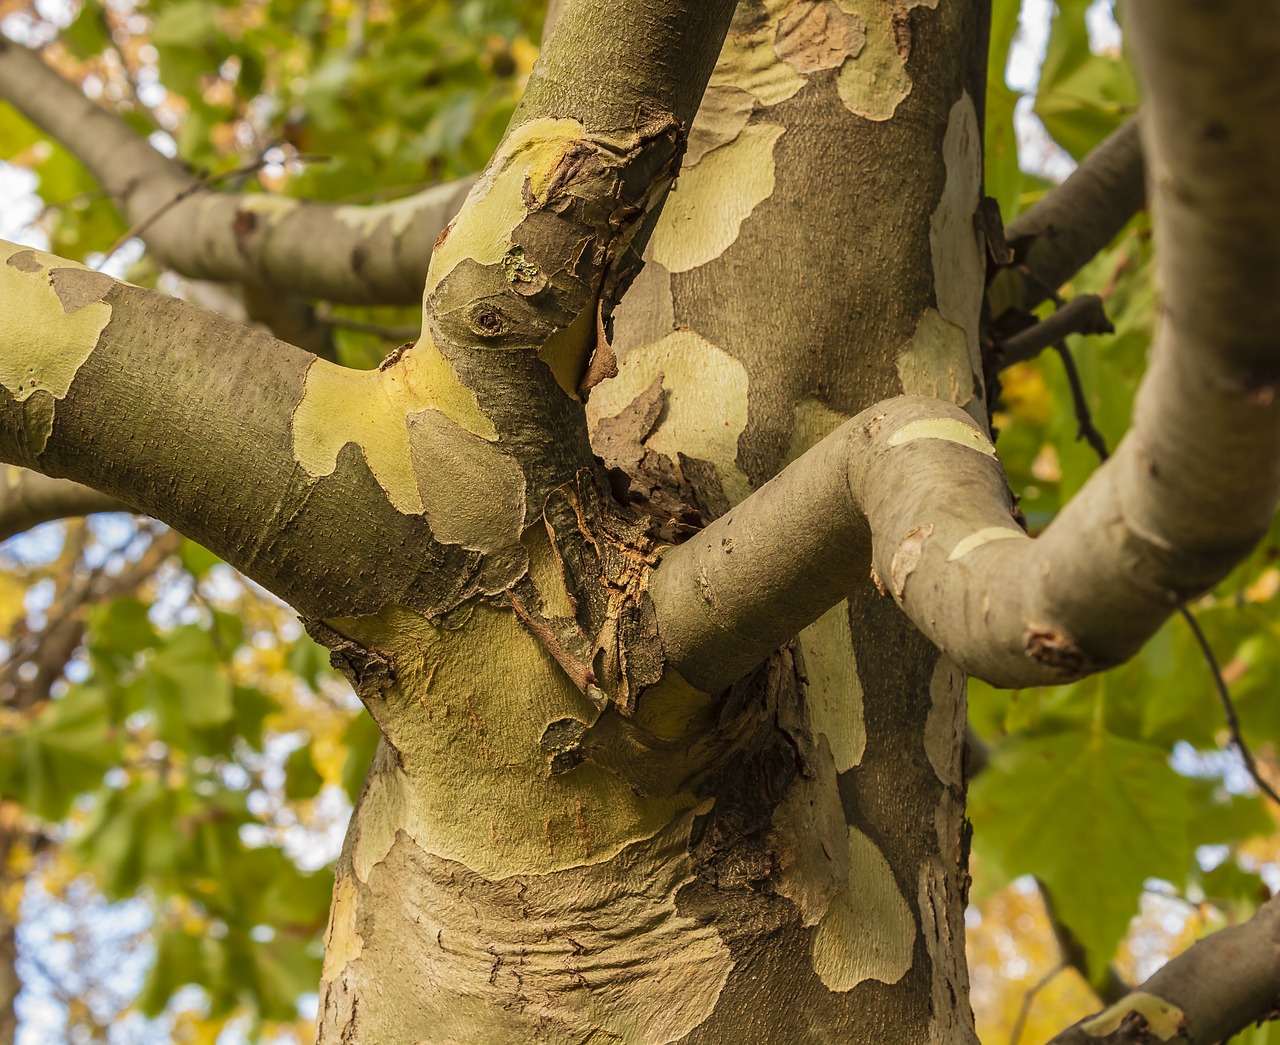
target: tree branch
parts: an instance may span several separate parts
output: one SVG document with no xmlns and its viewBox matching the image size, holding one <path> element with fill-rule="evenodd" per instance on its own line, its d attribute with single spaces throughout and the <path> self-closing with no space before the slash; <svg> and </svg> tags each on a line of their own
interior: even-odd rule
<svg viewBox="0 0 1280 1045">
<path fill-rule="evenodd" d="M 1280 898 L 1272 898 L 1246 924 L 1225 928 L 1203 939 L 1161 968 L 1141 987 L 1102 1012 L 1053 1037 L 1050 1045 L 1134 1045 L 1158 1040 L 1183 1045 L 1216 1045 L 1249 1025 L 1276 1018 L 1280 1007 Z"/>
<path fill-rule="evenodd" d="M 161 263 L 190 278 L 250 284 L 261 283 L 303 295 L 350 303 L 408 303 L 418 301 L 434 239 L 464 199 L 473 179 L 444 183 L 392 203 L 359 206 L 309 202 L 268 194 L 219 193 L 193 182 L 191 172 L 157 152 L 116 114 L 99 106 L 48 66 L 33 51 L 0 37 L 0 96 L 72 152 L 113 197 L 128 222 L 135 225 L 162 211 L 141 233 L 150 251 Z"/>
<path fill-rule="evenodd" d="M 1132 23 L 1146 77 L 1165 313 L 1128 436 L 1038 540 L 1027 539 L 1011 516 L 1004 479 L 991 446 L 962 412 L 931 400 L 900 398 L 863 412 L 696 538 L 668 552 L 651 583 L 665 645 L 682 675 L 708 692 L 727 684 L 843 596 L 872 564 L 883 586 L 929 638 L 965 671 L 1000 686 L 1062 683 L 1118 663 L 1134 653 L 1180 603 L 1218 582 L 1267 530 L 1280 488 L 1280 206 L 1273 189 L 1280 172 L 1280 141 L 1269 128 L 1280 103 L 1280 11 L 1243 0 L 1206 7 L 1193 0 L 1166 0 L 1155 15 L 1135 0 Z"/>
<path fill-rule="evenodd" d="M 1083 161 L 1069 178 L 1011 223 L 1004 232 L 1015 254 L 1015 265 L 1001 274 L 1003 285 L 991 295 L 1007 306 L 1029 313 L 1067 281 L 1110 242 L 1145 204 L 1144 165 L 1137 117 L 1131 118 L 1097 146 Z"/>
<path fill-rule="evenodd" d="M 133 512 L 132 508 L 120 500 L 67 480 L 51 478 L 26 469 L 0 464 L 0 542 L 45 522 L 101 512 Z"/>
</svg>

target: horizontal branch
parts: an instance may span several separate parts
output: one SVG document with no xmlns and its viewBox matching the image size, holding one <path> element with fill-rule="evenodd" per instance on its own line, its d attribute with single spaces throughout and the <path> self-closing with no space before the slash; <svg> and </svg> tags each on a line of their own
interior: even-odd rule
<svg viewBox="0 0 1280 1045">
<path fill-rule="evenodd" d="M 463 468 L 485 440 L 462 429 L 471 399 L 439 354 L 400 357 L 371 372 L 344 369 L 209 311 L 27 248 L 0 243 L 0 460 L 86 485 L 174 526 L 313 618 L 374 612 L 392 602 L 431 613 L 485 589 L 488 578 L 475 542 L 438 526 L 464 489 L 473 493 L 478 477 Z M 440 454 L 450 452 L 455 475 L 441 469 Z M 492 514 L 478 508 L 467 517 L 485 523 Z"/>
<path fill-rule="evenodd" d="M 1162 967 L 1143 985 L 1102 1012 L 1079 1023 L 1053 1038 L 1050 1045 L 1138 1045 L 1154 1041 L 1185 1045 L 1216 1045 L 1251 1025 L 1280 1016 L 1280 898 L 1272 898 L 1245 924 L 1227 927 L 1206 937 Z"/>
<path fill-rule="evenodd" d="M 1134 653 L 1179 604 L 1221 580 L 1267 531 L 1280 489 L 1280 199 L 1273 191 L 1280 174 L 1280 139 L 1270 129 L 1280 102 L 1280 12 L 1275 1 L 1236 0 L 1208 6 L 1193 0 L 1133 0 L 1131 26 L 1146 78 L 1163 314 L 1149 370 L 1139 389 L 1132 427 L 1116 451 L 1036 541 L 1026 537 L 1011 516 L 1005 478 L 987 439 L 960 410 L 933 400 L 902 397 L 864 411 L 691 541 L 667 552 L 651 583 L 664 643 L 681 674 L 707 691 L 726 685 L 852 589 L 870 569 L 918 627 L 965 671 L 1004 687 L 1064 682 L 1116 664 Z"/>
<path fill-rule="evenodd" d="M 88 515 L 101 512 L 132 512 L 133 508 L 118 499 L 68 480 L 51 478 L 26 469 L 0 464 L 0 542 L 45 522 Z"/>
<path fill-rule="evenodd" d="M 214 191 L 180 164 L 161 155 L 116 114 L 90 100 L 29 49 L 0 37 L 0 96 L 79 159 L 113 199 L 130 225 L 142 226 L 141 237 L 157 261 L 189 278 L 250 284 L 263 283 L 286 291 L 346 303 L 417 303 L 435 239 L 465 198 L 473 178 L 442 184 L 389 204 L 347 205 L 303 201 L 264 193 L 226 193 Z"/>
</svg>

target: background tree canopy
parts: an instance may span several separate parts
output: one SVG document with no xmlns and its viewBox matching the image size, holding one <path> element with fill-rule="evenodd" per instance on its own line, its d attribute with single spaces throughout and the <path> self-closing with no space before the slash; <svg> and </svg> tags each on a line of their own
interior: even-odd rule
<svg viewBox="0 0 1280 1045">
<path fill-rule="evenodd" d="M 4 544 L 0 567 L 0 984 L 26 984 L 17 1012 L 36 1040 L 309 1041 L 337 842 L 373 751 L 377 730 L 290 611 L 201 548 L 148 521 L 108 516 L 39 528 Z M 1277 808 L 1260 797 L 1231 742 L 1211 667 L 1187 622 L 1175 616 L 1132 663 L 1071 685 L 1009 693 L 970 683 L 976 774 L 970 791 L 975 883 L 969 926 L 975 1008 L 983 1044 L 1042 1041 L 1204 933 L 1247 918 L 1280 884 Z M 543 5 L 515 0 L 301 0 L 0 3 L 0 31 L 28 45 L 46 43 L 45 59 L 206 181 L 225 188 L 351 203 L 389 200 L 480 169 L 497 145 L 537 54 Z M 64 147 L 0 101 L 0 158 L 6 161 L 5 233 L 51 250 L 256 322 L 343 365 L 374 368 L 397 343 L 416 337 L 420 309 L 318 303 L 181 279 L 149 258 L 104 191 Z M 1137 111 L 1139 94 L 1125 48 L 1091 46 L 1089 3 L 1055 3 L 1037 85 L 1027 96 L 1004 83 L 1018 29 L 1019 2 L 995 0 L 986 121 L 986 186 L 1008 224 L 1048 188 L 1043 172 L 1082 158 Z M 1214 652 L 1261 774 L 1276 781 L 1280 719 L 1280 571 L 1275 530 L 1225 582 L 1190 607 Z M 1097 466 L 1061 356 L 1052 351 L 1002 372 L 996 444 L 1032 533 L 1043 528 Z M 1151 340 L 1155 309 L 1149 224 L 1142 213 L 1063 292 L 1101 295 L 1113 333 L 1068 341 L 1095 430 L 1110 447 L 1123 435 Z M 1013 112 L 1030 101 L 1047 135 L 1020 159 Z M 1280 1041 L 1272 1023 L 1232 1039 L 1245 1045 Z M 18 188 L 38 192 L 39 213 L 17 214 Z M 85 954 L 93 946 L 115 948 L 105 963 Z"/>
</svg>

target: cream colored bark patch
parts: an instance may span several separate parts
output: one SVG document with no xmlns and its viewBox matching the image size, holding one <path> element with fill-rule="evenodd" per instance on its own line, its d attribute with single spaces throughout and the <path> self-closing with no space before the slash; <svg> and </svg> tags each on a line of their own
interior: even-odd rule
<svg viewBox="0 0 1280 1045">
<path fill-rule="evenodd" d="M 669 195 L 650 242 L 651 256 L 671 272 L 686 272 L 713 260 L 737 240 L 742 225 L 756 207 L 773 193 L 775 182 L 774 146 L 785 129 L 777 124 L 763 123 L 748 126 L 731 142 L 706 155 L 697 166 L 682 175 Z"/>
<path fill-rule="evenodd" d="M 838 66 L 847 58 L 858 56 L 866 42 L 865 26 L 861 15 L 844 10 L 835 0 L 793 0 L 777 27 L 774 45 L 775 54 L 799 73 L 809 74 Z"/>
<path fill-rule="evenodd" d="M 941 417 L 916 420 L 905 424 L 890 436 L 887 442 L 889 446 L 897 446 L 921 439 L 933 439 L 953 442 L 979 452 L 994 459 L 996 452 L 986 435 L 970 424 L 955 418 Z"/>
<path fill-rule="evenodd" d="M 910 968 L 917 927 L 909 906 L 898 887 L 886 858 L 867 836 L 853 827 L 848 827 L 849 882 L 834 899 L 814 934 L 810 952 L 814 969 L 828 990 L 845 993 L 866 980 L 875 980 L 888 984 L 896 983 Z"/>
<path fill-rule="evenodd" d="M 1021 538 L 1026 538 L 1026 533 L 1016 526 L 1007 527 L 1001 526 L 983 528 L 969 535 L 958 542 L 948 556 L 948 561 L 955 561 L 962 558 L 977 548 L 994 541 Z"/>
<path fill-rule="evenodd" d="M 458 217 L 447 229 L 442 242 L 437 245 L 429 266 L 424 295 L 429 296 L 443 278 L 464 259 L 472 259 L 483 265 L 497 264 L 512 246 L 511 233 L 529 210 L 542 199 L 554 173 L 570 149 L 586 138 L 585 128 L 579 121 L 565 118 L 544 118 L 521 125 L 502 142 L 486 170 L 469 194 Z"/>
<path fill-rule="evenodd" d="M 849 419 L 849 415 L 833 410 L 812 396 L 806 396 L 797 403 L 794 410 L 791 435 L 785 464 L 791 463 Z"/>
<path fill-rule="evenodd" d="M 663 741 L 675 741 L 710 730 L 714 725 L 715 713 L 718 702 L 713 696 L 692 685 L 675 669 L 668 666 L 659 682 L 645 689 L 640 697 L 634 718 L 639 725 Z"/>
<path fill-rule="evenodd" d="M 939 657 L 930 681 L 930 707 L 926 720 L 924 743 L 926 754 L 940 782 L 949 787 L 959 788 L 963 785 L 962 770 L 965 731 L 963 719 L 959 712 L 962 707 L 965 679 L 963 674 L 945 655 Z"/>
<path fill-rule="evenodd" d="M 101 300 L 90 300 L 70 308 L 53 284 L 52 269 L 74 271 L 105 278 L 53 255 L 0 241 L 0 320 L 0 384 L 20 403 L 42 390 L 58 400 L 65 398 L 79 369 L 89 357 L 112 316 L 112 307 Z"/>
<path fill-rule="evenodd" d="M 898 355 L 896 365 L 904 393 L 925 395 L 962 405 L 974 398 L 973 366 L 969 354 L 967 333 L 963 328 L 947 320 L 935 309 L 927 308 L 921 317 L 911 340 Z"/>
<path fill-rule="evenodd" d="M 303 393 L 292 418 L 294 457 L 313 478 L 333 474 L 339 451 L 349 442 L 359 446 L 370 469 L 395 508 L 404 514 L 420 514 L 424 508 L 411 454 L 408 414 L 435 409 L 464 429 L 489 441 L 497 438 L 496 430 L 480 409 L 473 392 L 463 386 L 450 363 L 429 340 L 424 340 L 385 370 L 354 371 L 317 358 L 308 368 Z"/>
<path fill-rule="evenodd" d="M 814 731 L 827 738 L 837 772 L 843 772 L 859 764 L 865 750 L 866 736 L 863 709 L 863 693 L 855 662 L 847 603 L 841 602 L 799 633 L 807 678 L 806 701 Z"/>
<path fill-rule="evenodd" d="M 731 503 L 737 503 L 750 493 L 749 481 L 736 464 L 738 438 L 746 426 L 748 377 L 744 364 L 691 330 L 675 331 L 653 343 L 631 349 L 620 362 L 619 375 L 594 388 L 587 407 L 592 422 L 617 415 L 629 405 L 661 374 L 666 395 L 666 407 L 646 445 L 676 461 L 681 451 L 690 457 L 710 461 L 716 466 L 724 490 Z"/>
<path fill-rule="evenodd" d="M 853 113 L 875 121 L 888 120 L 911 91 L 912 83 L 906 68 L 910 53 L 909 34 L 900 33 L 898 27 L 913 8 L 921 6 L 936 8 L 939 0 L 842 0 L 841 5 L 845 10 L 861 15 L 867 41 L 859 53 L 843 61 L 838 78 L 838 91 L 843 104 Z"/>
<path fill-rule="evenodd" d="M 849 882 L 849 847 L 845 840 L 847 829 L 838 787 L 836 767 L 824 738 L 819 737 L 814 773 L 811 777 L 797 776 L 782 803 L 775 809 L 773 817 L 774 843 L 778 866 L 777 890 L 796 904 L 804 926 L 815 926 L 825 916 L 833 899 Z"/>
<path fill-rule="evenodd" d="M 793 96 L 807 83 L 807 79 L 777 57 L 774 50 L 776 35 L 776 23 L 769 21 L 750 32 L 732 32 L 728 34 L 710 81 L 710 87 L 730 86 L 746 90 L 765 107 L 773 106 Z"/>
<path fill-rule="evenodd" d="M 943 145 L 946 179 L 943 192 L 930 221 L 930 243 L 938 310 L 943 318 L 964 331 L 970 372 L 980 372 L 979 322 L 984 290 L 985 266 L 973 219 L 979 202 L 982 170 L 982 146 L 977 114 L 971 97 L 965 91 L 951 109 Z M 962 391 L 966 400 L 971 394 L 971 388 Z"/>
<path fill-rule="evenodd" d="M 541 740 L 547 724 L 567 718 L 589 723 L 596 711 L 513 613 L 480 603 L 471 607 L 469 618 L 433 624 L 404 609 L 389 608 L 378 616 L 333 622 L 341 632 L 385 652 L 394 666 L 395 685 L 373 710 L 400 755 L 400 769 L 378 778 L 386 793 L 377 800 L 392 812 L 368 826 L 361 816 L 355 866 L 362 880 L 389 849 L 389 837 L 402 830 L 424 851 L 457 862 L 492 880 L 518 874 L 538 874 L 607 861 L 632 842 L 648 838 L 697 802 L 689 793 L 659 799 L 640 796 L 621 778 L 589 762 L 553 776 Z"/>
<path fill-rule="evenodd" d="M 331 982 L 350 962 L 359 958 L 363 949 L 363 941 L 357 930 L 357 916 L 358 912 L 356 888 L 352 879 L 345 874 L 339 876 L 336 881 L 324 946 L 324 956 L 322 978 L 324 982 Z"/>
<path fill-rule="evenodd" d="M 757 102 L 755 97 L 747 91 L 731 86 L 708 87 L 692 126 L 681 171 L 686 173 L 708 153 L 735 139 L 747 124 Z"/>
<path fill-rule="evenodd" d="M 1139 1013 L 1146 1022 L 1148 1032 L 1163 1041 L 1171 1040 L 1183 1032 L 1186 1026 L 1186 1017 L 1184 1012 L 1170 1003 L 1154 995 L 1139 991 L 1127 995 L 1115 1004 L 1081 1025 L 1081 1029 L 1090 1036 L 1101 1038 L 1116 1032 L 1130 1013 Z"/>
</svg>

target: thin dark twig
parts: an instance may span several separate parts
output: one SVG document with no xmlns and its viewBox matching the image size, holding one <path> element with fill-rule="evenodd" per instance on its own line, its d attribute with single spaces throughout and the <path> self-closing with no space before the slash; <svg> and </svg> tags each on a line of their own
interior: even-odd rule
<svg viewBox="0 0 1280 1045">
<path fill-rule="evenodd" d="M 1231 745 L 1235 747 L 1250 776 L 1259 790 L 1273 802 L 1280 806 L 1280 796 L 1260 774 L 1253 755 L 1242 736 L 1238 715 L 1214 653 L 1198 621 L 1185 604 L 1179 604 L 1179 612 L 1190 628 L 1210 669 L 1216 691 L 1223 708 L 1229 732 Z"/>
<path fill-rule="evenodd" d="M 188 184 L 133 225 L 113 244 L 94 267 L 100 270 L 113 255 L 130 240 L 140 235 L 173 207 L 201 189 L 212 187 L 224 181 L 242 177 L 260 170 L 269 162 L 266 158 L 266 152 L 271 151 L 269 146 L 259 157 L 252 162 L 218 174 L 210 174 L 207 168 L 202 168 Z M 294 157 L 307 162 L 324 162 L 328 157 Z"/>
<path fill-rule="evenodd" d="M 1072 355 L 1064 342 L 1058 342 L 1052 346 L 1060 357 L 1071 391 L 1078 426 L 1077 438 L 1086 440 L 1101 460 L 1107 461 L 1109 454 L 1105 439 L 1094 425 L 1081 380 Z"/>
<path fill-rule="evenodd" d="M 1010 1035 L 1010 1045 L 1019 1045 L 1035 996 L 1043 989 L 1067 967 L 1067 962 L 1059 964 L 1028 989 L 1024 994 L 1019 1011 Z"/>
<path fill-rule="evenodd" d="M 1197 620 L 1184 602 L 1178 602 L 1177 611 L 1190 628 L 1210 671 L 1216 693 L 1223 708 L 1231 745 L 1236 749 L 1249 775 L 1259 790 L 1273 802 L 1280 806 L 1280 796 L 1261 775 L 1251 750 L 1243 738 L 1235 705 L 1213 650 Z M 1078 426 L 1078 437 L 1086 438 L 1101 460 L 1105 461 L 1109 456 L 1104 439 L 1093 424 L 1091 415 L 1073 359 L 1064 343 L 1053 346 L 1062 358 L 1071 389 Z"/>
<path fill-rule="evenodd" d="M 1052 314 L 998 343 L 998 364 L 1001 369 L 1034 358 L 1044 349 L 1060 342 L 1069 334 L 1093 335 L 1114 333 L 1114 328 L 1106 315 L 1103 299 L 1096 294 L 1084 294 L 1067 301 Z"/>
</svg>

